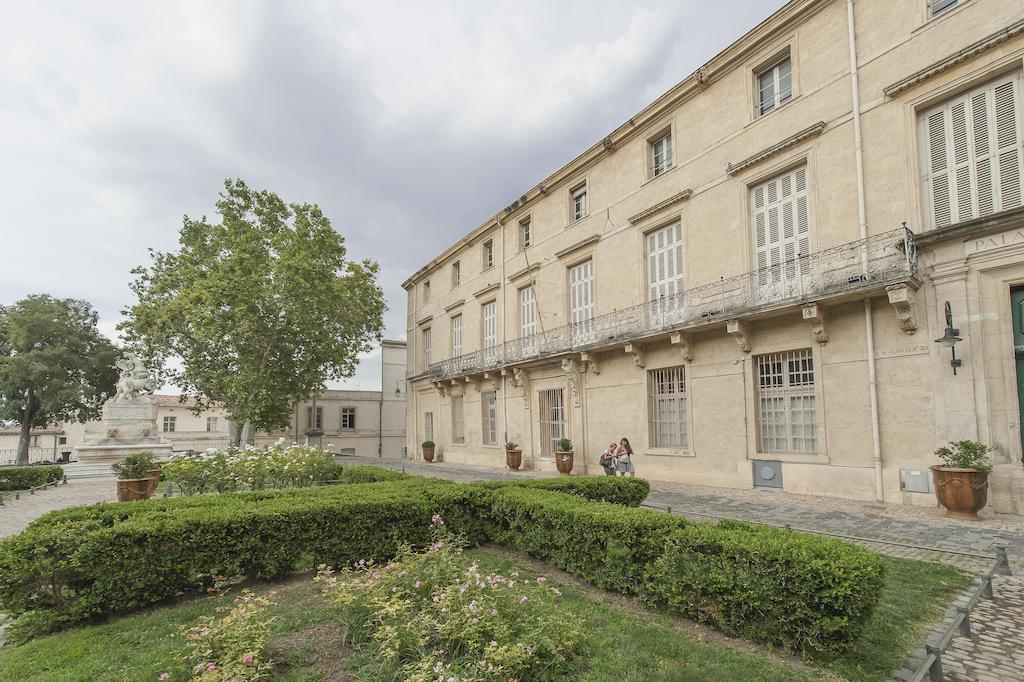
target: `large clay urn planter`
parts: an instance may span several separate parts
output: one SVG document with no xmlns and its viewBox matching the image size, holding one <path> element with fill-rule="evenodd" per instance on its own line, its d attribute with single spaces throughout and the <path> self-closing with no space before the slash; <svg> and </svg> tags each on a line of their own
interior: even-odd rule
<svg viewBox="0 0 1024 682">
<path fill-rule="evenodd" d="M 152 469 L 148 470 L 151 475 L 150 494 L 152 495 L 156 490 L 160 482 L 162 475 L 162 469 L 158 467 Z"/>
<path fill-rule="evenodd" d="M 425 461 L 429 463 L 434 461 L 435 448 L 423 448 L 423 457 Z"/>
<path fill-rule="evenodd" d="M 573 469 L 574 461 L 574 451 L 555 452 L 555 461 L 557 469 L 561 475 L 569 475 Z"/>
<path fill-rule="evenodd" d="M 117 496 L 119 501 L 131 501 L 148 499 L 151 495 L 152 491 L 150 487 L 153 479 L 148 477 L 137 479 L 121 479 L 117 480 Z"/>
<path fill-rule="evenodd" d="M 936 496 L 939 503 L 947 510 L 945 516 L 973 520 L 978 520 L 977 512 L 986 505 L 988 488 L 988 471 L 968 468 L 959 468 L 934 465 L 931 468 Z"/>
<path fill-rule="evenodd" d="M 518 470 L 522 464 L 522 450 L 506 450 L 506 463 L 508 468 L 513 471 Z"/>
</svg>

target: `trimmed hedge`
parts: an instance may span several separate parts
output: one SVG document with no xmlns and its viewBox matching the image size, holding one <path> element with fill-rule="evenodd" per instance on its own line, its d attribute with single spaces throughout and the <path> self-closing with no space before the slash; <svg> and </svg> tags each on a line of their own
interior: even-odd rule
<svg viewBox="0 0 1024 682">
<path fill-rule="evenodd" d="M 646 480 L 634 478 L 599 476 L 588 476 L 586 477 L 564 477 L 515 481 L 505 480 L 484 482 L 479 484 L 491 489 L 505 488 L 511 486 L 516 488 L 550 490 L 560 492 L 590 500 L 638 507 L 649 494 L 650 486 Z"/>
<path fill-rule="evenodd" d="M 717 524 L 691 523 L 664 513 L 577 500 L 544 491 L 505 488 L 496 492 L 493 511 L 501 527 L 495 539 L 553 564 L 599 586 L 637 596 L 668 611 L 713 625 L 724 632 L 813 654 L 836 654 L 857 638 L 877 602 L 884 578 L 884 564 L 879 556 L 859 546 L 829 538 L 734 521 Z"/>
<path fill-rule="evenodd" d="M 26 466 L 0 467 L 0 491 L 22 490 L 43 485 L 48 482 L 60 481 L 64 475 L 62 467 L 53 465 L 41 465 L 39 466 Z"/>
</svg>

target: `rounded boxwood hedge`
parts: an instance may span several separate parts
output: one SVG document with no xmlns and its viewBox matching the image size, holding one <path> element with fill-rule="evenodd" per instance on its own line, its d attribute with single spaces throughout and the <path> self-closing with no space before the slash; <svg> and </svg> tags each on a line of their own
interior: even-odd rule
<svg viewBox="0 0 1024 682">
<path fill-rule="evenodd" d="M 54 482 L 63 479 L 64 473 L 62 467 L 54 465 L 38 465 L 34 466 L 6 466 L 0 467 L 0 491 L 21 490 L 41 486 L 49 482 Z"/>
</svg>

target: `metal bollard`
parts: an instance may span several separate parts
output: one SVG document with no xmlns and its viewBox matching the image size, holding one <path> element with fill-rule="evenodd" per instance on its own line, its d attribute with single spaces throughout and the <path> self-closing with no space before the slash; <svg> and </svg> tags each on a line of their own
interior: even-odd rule
<svg viewBox="0 0 1024 682">
<path fill-rule="evenodd" d="M 926 644 L 925 647 L 927 653 L 935 656 L 935 660 L 929 670 L 929 678 L 934 682 L 942 682 L 944 677 L 941 659 L 941 652 L 938 647 L 936 647 L 930 644 Z"/>
<path fill-rule="evenodd" d="M 20 492 L 15 492 L 15 500 L 20 500 Z"/>
<path fill-rule="evenodd" d="M 671 506 L 667 506 L 666 509 L 666 510 L 668 514 L 672 514 L 672 510 Z"/>
<path fill-rule="evenodd" d="M 5 504 L 4 499 L 4 495 L 2 491 L 0 491 L 0 506 L 4 506 Z"/>
<path fill-rule="evenodd" d="M 957 605 L 956 610 L 959 616 L 962 616 L 958 629 L 959 634 L 968 638 L 972 636 L 969 608 L 965 605 Z"/>
<path fill-rule="evenodd" d="M 65 474 L 62 479 L 63 486 L 68 484 L 68 480 L 66 474 Z"/>
<path fill-rule="evenodd" d="M 1000 575 L 1012 576 L 1012 570 L 1008 561 L 1007 550 L 1008 543 L 1004 540 L 999 539 L 994 542 L 997 558 L 997 565 L 994 572 Z"/>
</svg>

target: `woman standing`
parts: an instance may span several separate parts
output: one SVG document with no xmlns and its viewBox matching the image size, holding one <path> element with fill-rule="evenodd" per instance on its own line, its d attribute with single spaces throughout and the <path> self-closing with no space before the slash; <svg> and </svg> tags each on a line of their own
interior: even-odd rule
<svg viewBox="0 0 1024 682">
<path fill-rule="evenodd" d="M 633 451 L 627 438 L 623 437 L 616 451 L 617 460 L 616 465 L 616 469 L 623 478 L 628 473 L 631 477 L 635 477 L 635 468 L 632 459 Z"/>
</svg>

